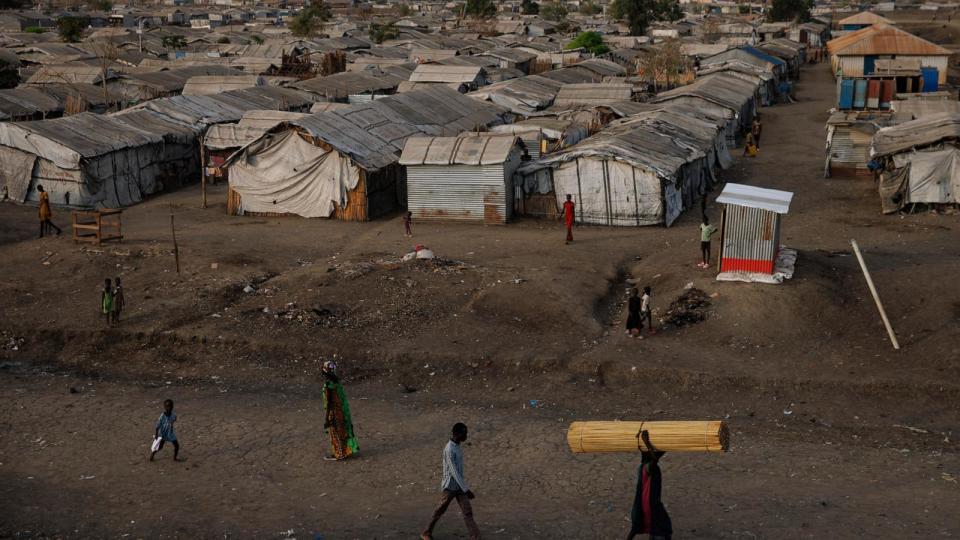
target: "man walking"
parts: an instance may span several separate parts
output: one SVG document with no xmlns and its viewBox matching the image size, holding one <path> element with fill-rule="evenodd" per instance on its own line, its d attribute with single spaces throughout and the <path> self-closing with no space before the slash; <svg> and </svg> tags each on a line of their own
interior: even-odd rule
<svg viewBox="0 0 960 540">
<path fill-rule="evenodd" d="M 463 457 L 461 445 L 467 438 L 468 431 L 466 425 L 462 423 L 456 423 L 452 429 L 452 435 L 443 451 L 442 469 L 443 475 L 441 485 L 442 493 L 440 503 L 434 513 L 428 526 L 421 535 L 421 540 L 431 540 L 434 527 L 446 511 L 451 502 L 455 499 L 459 505 L 471 540 L 480 540 L 479 528 L 474 520 L 470 500 L 474 499 L 475 496 L 464 479 L 463 468 Z"/>
<path fill-rule="evenodd" d="M 572 229 L 575 221 L 575 204 L 572 200 L 572 195 L 568 194 L 566 196 L 566 201 L 563 205 L 563 211 L 566 229 L 566 245 L 573 241 Z"/>
</svg>

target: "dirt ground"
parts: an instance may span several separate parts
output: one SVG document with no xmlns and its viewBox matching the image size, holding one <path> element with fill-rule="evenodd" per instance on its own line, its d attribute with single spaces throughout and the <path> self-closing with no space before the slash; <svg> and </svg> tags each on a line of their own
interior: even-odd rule
<svg viewBox="0 0 960 540">
<path fill-rule="evenodd" d="M 200 209 L 196 187 L 161 196 L 123 212 L 125 242 L 95 249 L 60 238 L 36 239 L 36 208 L 0 204 L 0 518 L 0 537 L 414 539 L 438 499 L 440 453 L 454 421 L 470 425 L 465 471 L 477 494 L 474 512 L 486 538 L 617 538 L 626 535 L 639 455 L 571 455 L 565 444 L 565 427 L 575 419 L 726 419 L 733 443 L 727 455 L 669 454 L 663 459 L 664 497 L 678 538 L 776 538 L 951 537 L 960 535 L 960 448 L 957 441 L 960 363 L 960 308 L 958 215 L 928 213 L 882 216 L 872 180 L 822 179 L 824 124 L 835 91 L 827 66 L 807 67 L 796 89 L 800 102 L 763 109 L 764 134 L 759 158 L 738 160 L 722 179 L 793 191 L 796 197 L 784 222 L 784 244 L 799 250 L 796 277 L 779 286 L 718 283 L 698 263 L 698 212 L 687 212 L 672 228 L 577 228 L 575 243 L 566 247 L 559 223 L 524 219 L 504 227 L 414 223 L 414 241 L 404 238 L 400 216 L 363 224 L 318 220 L 229 217 L 224 214 L 225 189 L 213 187 L 210 209 Z M 666 327 L 648 340 L 629 339 L 622 333 L 627 278 L 651 286 L 658 316 L 691 283 L 713 296 L 705 321 L 685 328 Z M 336 358 L 343 374 L 362 451 L 355 460 L 326 462 L 317 367 L 321 358 Z M 146 461 L 154 421 L 165 397 L 175 399 L 184 462 Z M 859 240 L 903 346 L 892 351 L 850 247 L 850 238 Z M 105 277 L 123 278 L 128 307 L 120 327 L 108 329 L 97 314 L 98 288 Z M 429 265 L 397 262 L 414 242 L 430 246 L 442 260 Z M 450 511 L 437 530 L 437 539 L 467 537 L 457 512 Z M 182 274 L 177 276 L 170 238 L 170 210 L 175 214 Z M 717 220 L 716 189 L 707 212 Z M 62 210 L 53 219 L 64 226 L 69 218 Z"/>
<path fill-rule="evenodd" d="M 950 59 L 948 75 L 948 82 L 955 86 L 960 84 L 960 9 L 931 11 L 919 10 L 899 10 L 880 14 L 895 22 L 899 28 L 944 47 L 954 52 Z"/>
</svg>

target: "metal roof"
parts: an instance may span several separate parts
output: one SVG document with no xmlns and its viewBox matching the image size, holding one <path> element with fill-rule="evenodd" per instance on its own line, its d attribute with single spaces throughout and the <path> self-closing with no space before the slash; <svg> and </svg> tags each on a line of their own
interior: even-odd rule
<svg viewBox="0 0 960 540">
<path fill-rule="evenodd" d="M 948 56 L 952 54 L 949 50 L 893 26 L 885 24 L 880 24 L 865 28 L 826 43 L 830 53 L 839 56 L 890 55 L 940 56 Z"/>
<path fill-rule="evenodd" d="M 521 63 L 529 61 L 537 57 L 537 55 L 517 48 L 502 47 L 498 48 L 495 48 L 485 52 L 481 55 L 490 56 L 502 60 L 515 63 Z"/>
<path fill-rule="evenodd" d="M 411 137 L 407 139 L 399 160 L 400 165 L 484 165 L 499 164 L 508 160 L 512 151 L 520 142 L 519 137 L 508 135 L 469 135 L 454 137 Z"/>
<path fill-rule="evenodd" d="M 503 122 L 505 110 L 501 107 L 465 96 L 443 85 L 433 85 L 414 92 L 393 95 L 369 102 L 354 104 L 345 108 L 314 114 L 290 123 L 349 157 L 358 165 L 367 170 L 377 170 L 396 162 L 407 138 L 411 136 L 448 136 Z"/>
<path fill-rule="evenodd" d="M 538 75 L 531 75 L 489 85 L 470 93 L 469 96 L 478 99 L 491 101 L 519 114 L 529 114 L 546 108 L 552 104 L 563 83 Z"/>
<path fill-rule="evenodd" d="M 752 83 L 741 79 L 731 74 L 720 72 L 695 79 L 693 83 L 658 94 L 652 102 L 659 103 L 683 96 L 694 96 L 730 109 L 737 114 L 741 113 L 742 108 L 754 95 L 755 90 L 759 85 L 759 81 Z"/>
<path fill-rule="evenodd" d="M 715 201 L 719 203 L 735 205 L 761 209 L 770 211 L 780 214 L 787 214 L 793 197 L 793 193 L 784 191 L 757 187 L 734 183 L 727 183 L 721 195 Z"/>
<path fill-rule="evenodd" d="M 483 78 L 483 69 L 478 66 L 464 66 L 432 64 L 420 64 L 409 77 L 410 82 L 454 83 L 471 83 Z"/>
<path fill-rule="evenodd" d="M 898 113 L 909 115 L 910 119 L 917 119 L 929 116 L 944 114 L 956 114 L 960 113 L 960 101 L 937 99 L 939 100 L 923 100 L 912 99 L 908 100 L 894 100 L 891 104 L 891 109 Z"/>
<path fill-rule="evenodd" d="M 234 90 L 266 85 L 265 79 L 257 75 L 238 73 L 237 75 L 202 75 L 189 78 L 184 85 L 182 92 L 183 95 L 209 95 Z"/>
<path fill-rule="evenodd" d="M 840 20 L 836 23 L 841 26 L 848 25 L 870 25 L 882 23 L 885 24 L 895 24 L 892 20 L 868 11 L 863 11 Z"/>
<path fill-rule="evenodd" d="M 937 143 L 945 139 L 960 139 L 960 114 L 939 114 L 924 117 L 897 125 L 880 129 L 873 137 L 872 154 L 881 156 L 894 154 Z"/>
<path fill-rule="evenodd" d="M 630 101 L 633 90 L 633 85 L 625 83 L 581 83 L 579 84 L 564 84 L 559 90 L 554 101 L 554 107 L 560 107 L 572 105 L 601 105 L 626 101 Z"/>
<path fill-rule="evenodd" d="M 403 79 L 378 70 L 348 71 L 322 77 L 317 77 L 300 81 L 290 86 L 319 95 L 329 97 L 345 97 L 351 95 L 382 91 L 395 90 L 397 86 Z"/>
</svg>

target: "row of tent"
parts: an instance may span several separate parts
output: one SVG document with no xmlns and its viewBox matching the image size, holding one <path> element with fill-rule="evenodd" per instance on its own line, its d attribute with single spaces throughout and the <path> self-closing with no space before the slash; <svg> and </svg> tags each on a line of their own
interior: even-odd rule
<svg viewBox="0 0 960 540">
<path fill-rule="evenodd" d="M 714 170 L 730 165 L 729 148 L 750 125 L 767 82 L 777 75 L 762 65 L 728 61 L 688 85 L 658 95 L 649 103 L 624 102 L 625 117 L 591 137 L 567 125 L 553 131 L 568 144 L 542 155 L 541 138 L 548 130 L 527 131 L 515 112 L 484 96 L 464 95 L 445 85 L 430 85 L 415 91 L 352 104 L 313 104 L 317 96 L 291 89 L 265 86 L 205 96 L 178 96 L 153 100 L 122 112 L 106 115 L 82 114 L 53 120 L 0 124 L 0 161 L 17 164 L 0 171 L 0 181 L 14 201 L 32 200 L 36 183 L 43 183 L 55 204 L 92 207 L 128 206 L 151 194 L 200 176 L 201 165 L 229 179 L 228 212 L 235 214 L 297 215 L 367 221 L 407 206 L 422 219 L 453 219 L 501 224 L 515 214 L 551 214 L 568 192 L 578 199 L 580 221 L 613 225 L 671 224 L 681 212 L 693 206 L 714 183 Z M 252 118 L 251 110 L 291 111 Z M 325 105 L 311 115 L 299 116 L 317 105 Z M 199 157 L 201 145 L 206 151 L 202 165 Z"/>
</svg>

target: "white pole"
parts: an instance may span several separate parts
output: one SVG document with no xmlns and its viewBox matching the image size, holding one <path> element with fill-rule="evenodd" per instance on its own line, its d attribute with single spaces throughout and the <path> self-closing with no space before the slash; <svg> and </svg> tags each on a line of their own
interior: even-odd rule
<svg viewBox="0 0 960 540">
<path fill-rule="evenodd" d="M 851 243 L 862 270 L 870 291 L 877 306 L 880 315 L 887 331 L 892 344 L 895 350 L 900 349 L 897 339 L 880 299 L 870 274 L 868 270 L 856 240 L 851 240 Z"/>
</svg>

